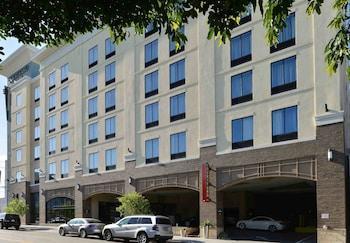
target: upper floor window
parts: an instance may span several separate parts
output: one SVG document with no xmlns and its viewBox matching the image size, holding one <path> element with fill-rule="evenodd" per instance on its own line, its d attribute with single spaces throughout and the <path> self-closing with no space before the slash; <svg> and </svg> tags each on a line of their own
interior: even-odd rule
<svg viewBox="0 0 350 243">
<path fill-rule="evenodd" d="M 184 43 L 181 43 L 181 44 L 177 50 L 176 47 L 176 43 L 173 39 L 173 36 L 171 36 L 169 42 L 169 56 L 172 56 L 183 51 L 184 51 L 185 47 Z M 183 25 L 180 29 L 180 32 L 185 33 L 185 29 Z"/>
<path fill-rule="evenodd" d="M 181 94 L 170 97 L 170 122 L 178 120 L 183 119 L 186 117 L 186 112 L 185 97 L 185 93 L 181 93 Z"/>
<path fill-rule="evenodd" d="M 291 13 L 286 19 L 285 23 L 285 27 L 280 31 L 278 38 L 278 44 L 270 47 L 270 52 L 272 53 L 283 49 L 291 46 L 295 45 L 295 13 Z"/>
<path fill-rule="evenodd" d="M 116 125 L 115 117 L 110 117 L 105 120 L 105 139 L 107 139 L 115 137 L 115 123 Z"/>
<path fill-rule="evenodd" d="M 52 155 L 56 153 L 56 137 L 53 137 L 49 138 L 49 155 Z"/>
<path fill-rule="evenodd" d="M 22 149 L 17 149 L 16 152 L 16 160 L 17 162 L 21 162 L 22 160 Z"/>
<path fill-rule="evenodd" d="M 111 38 L 107 38 L 105 41 L 105 58 L 107 59 L 112 56 L 115 55 L 115 45 L 112 40 Z"/>
<path fill-rule="evenodd" d="M 98 141 L 98 125 L 96 121 L 95 123 L 89 124 L 88 127 L 88 134 L 89 144 L 90 144 L 94 143 Z"/>
<path fill-rule="evenodd" d="M 145 141 L 145 152 L 146 164 L 154 163 L 159 162 L 159 139 L 157 138 L 153 138 L 155 139 L 150 139 Z"/>
<path fill-rule="evenodd" d="M 97 173 L 98 171 L 98 160 L 99 162 L 98 156 L 98 152 L 94 152 L 96 153 L 90 153 L 89 156 L 89 173 Z"/>
<path fill-rule="evenodd" d="M 145 98 L 147 98 L 154 95 L 158 94 L 158 71 L 155 71 L 146 75 L 145 76 Z"/>
<path fill-rule="evenodd" d="M 16 143 L 18 144 L 22 143 L 22 138 L 23 132 L 21 131 L 17 131 L 16 134 Z"/>
<path fill-rule="evenodd" d="M 186 132 L 179 132 L 181 133 L 172 134 L 170 137 L 171 155 L 171 159 L 177 159 L 186 157 Z"/>
<path fill-rule="evenodd" d="M 242 73 L 238 74 L 231 77 L 231 105 L 234 105 L 252 100 L 253 95 L 252 94 L 252 71 Z"/>
<path fill-rule="evenodd" d="M 116 164 L 117 160 L 116 155 L 117 154 L 116 149 L 109 149 L 105 151 L 105 159 L 106 167 L 106 171 L 116 169 Z"/>
<path fill-rule="evenodd" d="M 93 66 L 97 65 L 98 61 L 98 47 L 96 44 L 95 46 L 90 49 L 89 48 L 88 55 L 88 62 L 89 68 L 93 67 Z"/>
<path fill-rule="evenodd" d="M 40 158 L 40 145 L 36 145 L 34 148 L 34 160 L 39 160 Z"/>
<path fill-rule="evenodd" d="M 68 110 L 65 110 L 61 112 L 61 129 L 67 127 L 68 125 Z"/>
<path fill-rule="evenodd" d="M 89 93 L 93 92 L 97 90 L 98 78 L 98 72 L 96 71 L 94 72 L 90 74 L 89 73 L 88 80 L 88 91 Z"/>
<path fill-rule="evenodd" d="M 250 31 L 237 36 L 232 38 L 230 43 L 231 47 L 231 67 L 250 61 L 252 59 L 251 50 L 251 31 Z"/>
<path fill-rule="evenodd" d="M 34 101 L 36 102 L 40 100 L 40 87 L 38 86 L 34 88 Z"/>
<path fill-rule="evenodd" d="M 232 149 L 236 149 L 240 148 L 249 147 L 253 146 L 253 116 L 232 120 Z"/>
<path fill-rule="evenodd" d="M 39 184 L 40 180 L 40 172 L 41 172 L 39 168 L 35 168 L 37 169 L 34 169 L 34 184 Z"/>
<path fill-rule="evenodd" d="M 113 62 L 105 66 L 105 84 L 108 85 L 114 82 L 115 82 L 115 66 L 116 66 L 115 62 Z"/>
<path fill-rule="evenodd" d="M 155 40 L 150 43 L 146 45 L 145 46 L 145 67 L 147 67 L 158 62 L 158 40 Z"/>
<path fill-rule="evenodd" d="M 61 160 L 61 178 L 67 178 L 69 175 L 69 160 L 67 159 L 63 160 Z"/>
<path fill-rule="evenodd" d="M 68 86 L 67 86 L 61 89 L 61 106 L 62 106 L 68 103 L 68 97 L 69 95 L 68 90 Z"/>
<path fill-rule="evenodd" d="M 55 109 L 56 101 L 56 96 L 57 95 L 53 94 L 49 96 L 49 111 L 51 111 Z"/>
<path fill-rule="evenodd" d="M 40 118 L 40 112 L 41 114 L 40 110 L 40 106 L 36 106 L 34 109 L 34 117 L 35 121 L 39 120 Z"/>
<path fill-rule="evenodd" d="M 172 64 L 170 64 L 170 89 L 180 86 L 184 84 L 185 84 L 185 59 L 183 59 L 181 60 L 176 62 Z"/>
<path fill-rule="evenodd" d="M 69 146 L 69 133 L 67 132 L 62 134 L 61 135 L 61 152 L 68 150 Z"/>
<path fill-rule="evenodd" d="M 56 115 L 51 115 L 53 116 L 49 116 L 48 121 L 48 125 L 49 133 L 54 132 L 56 127 Z"/>
<path fill-rule="evenodd" d="M 146 27 L 145 33 L 145 37 L 149 37 L 148 36 L 152 35 L 152 34 L 157 32 L 157 29 L 153 22 L 149 23 Z"/>
<path fill-rule="evenodd" d="M 298 125 L 297 106 L 293 106 L 291 107 L 285 108 L 273 111 L 272 114 L 272 141 L 273 143 L 283 141 L 295 139 L 299 138 L 298 137 Z"/>
<path fill-rule="evenodd" d="M 88 101 L 88 117 L 90 118 L 94 117 L 98 115 L 98 110 L 97 95 L 96 97 L 90 98 Z"/>
<path fill-rule="evenodd" d="M 115 110 L 115 99 L 116 95 L 115 93 L 115 89 L 114 89 L 107 91 L 105 94 L 105 112 L 109 112 L 110 111 Z"/>
<path fill-rule="evenodd" d="M 64 65 L 61 67 L 61 83 L 63 83 L 67 81 L 68 79 L 69 68 L 68 63 Z"/>
<path fill-rule="evenodd" d="M 296 89 L 297 84 L 296 83 L 296 57 L 294 56 L 289 58 L 278 61 L 271 64 L 271 93 L 272 95 L 294 89 Z"/>
<path fill-rule="evenodd" d="M 252 7 L 252 5 L 250 4 L 246 6 L 245 11 L 240 14 L 240 19 L 239 24 L 236 24 L 235 27 L 240 26 L 238 25 L 242 25 L 250 21 L 251 21 Z"/>
<path fill-rule="evenodd" d="M 22 121 L 22 112 L 17 112 L 16 115 L 16 125 L 21 125 Z"/>
<path fill-rule="evenodd" d="M 39 126 L 35 126 L 34 131 L 34 140 L 37 141 L 40 139 L 40 127 Z"/>
<path fill-rule="evenodd" d="M 49 163 L 49 180 L 54 180 L 56 176 L 56 162 L 53 162 Z"/>
<path fill-rule="evenodd" d="M 159 124 L 159 116 L 158 118 L 159 110 L 158 112 L 159 107 L 158 102 L 154 102 L 156 103 L 149 104 L 145 106 L 145 123 L 146 129 L 151 127 L 158 126 Z"/>
<path fill-rule="evenodd" d="M 56 73 L 55 71 L 51 73 L 50 72 L 48 79 L 49 86 L 49 90 L 53 89 L 55 87 L 56 83 Z"/>
<path fill-rule="evenodd" d="M 23 105 L 23 100 L 22 102 L 23 98 L 22 100 L 22 94 L 18 94 L 17 96 L 16 94 L 16 106 L 19 107 Z"/>
</svg>

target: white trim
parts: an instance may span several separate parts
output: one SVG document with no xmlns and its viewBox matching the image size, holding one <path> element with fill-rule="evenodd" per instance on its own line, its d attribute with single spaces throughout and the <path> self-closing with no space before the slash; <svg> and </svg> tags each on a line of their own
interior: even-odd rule
<svg viewBox="0 0 350 243">
<path fill-rule="evenodd" d="M 333 124 L 343 122 L 344 120 L 344 111 L 330 111 L 330 112 L 317 116 L 315 116 L 315 120 L 316 126 L 321 126 Z"/>
<path fill-rule="evenodd" d="M 211 138 L 199 140 L 199 147 L 202 148 L 214 146 L 216 145 L 216 137 L 212 137 L 214 138 Z"/>
</svg>

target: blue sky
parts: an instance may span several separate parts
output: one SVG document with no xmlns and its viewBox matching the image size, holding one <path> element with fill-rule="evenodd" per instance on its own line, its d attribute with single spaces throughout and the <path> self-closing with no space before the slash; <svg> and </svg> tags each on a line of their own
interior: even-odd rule
<svg viewBox="0 0 350 243">
<path fill-rule="evenodd" d="M 5 86 L 7 81 L 6 78 L 0 75 L 0 88 L 1 92 L 0 99 L 0 145 L 1 143 L 0 150 L 0 161 L 4 161 L 7 157 L 7 131 L 6 126 L 7 126 L 6 122 L 5 101 L 4 96 L 2 91 L 4 86 Z M 13 38 L 11 38 L 4 40 L 0 40 L 0 46 L 4 47 L 4 50 L 5 56 L 1 56 L 2 61 L 3 60 L 16 50 L 21 45 L 17 40 Z"/>
</svg>

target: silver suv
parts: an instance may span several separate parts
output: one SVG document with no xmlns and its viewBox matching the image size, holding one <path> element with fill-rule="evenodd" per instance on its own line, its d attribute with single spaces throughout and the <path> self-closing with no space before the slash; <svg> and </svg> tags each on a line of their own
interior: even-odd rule
<svg viewBox="0 0 350 243">
<path fill-rule="evenodd" d="M 155 240 L 159 242 L 165 242 L 165 241 L 173 238 L 172 226 L 169 218 L 162 216 L 138 215 L 126 217 L 113 224 L 106 225 L 103 230 L 102 234 L 107 241 L 111 241 L 115 238 L 128 240 L 132 239 L 136 239 L 138 243 L 147 243 L 150 239 Z"/>
</svg>

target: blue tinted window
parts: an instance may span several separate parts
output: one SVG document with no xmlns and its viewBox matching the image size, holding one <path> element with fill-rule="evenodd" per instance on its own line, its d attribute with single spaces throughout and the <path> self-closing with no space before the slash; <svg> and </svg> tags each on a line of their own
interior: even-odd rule
<svg viewBox="0 0 350 243">
<path fill-rule="evenodd" d="M 115 134 L 115 123 L 116 125 L 115 117 L 111 117 L 105 120 L 105 135 Z"/>
<path fill-rule="evenodd" d="M 185 113 L 186 112 L 185 101 L 185 93 L 184 93 L 177 95 L 170 98 L 170 115 L 173 116 L 174 116 Z"/>
<path fill-rule="evenodd" d="M 289 58 L 278 61 L 271 64 L 271 83 L 272 87 L 275 87 L 294 82 L 296 81 L 296 57 L 294 56 Z"/>
<path fill-rule="evenodd" d="M 105 55 L 111 54 L 111 53 L 115 52 L 115 45 L 112 40 L 111 38 L 107 38 L 105 41 Z"/>
<path fill-rule="evenodd" d="M 111 107 L 115 106 L 115 99 L 116 95 L 115 93 L 115 89 L 113 89 L 111 90 L 106 92 L 105 95 L 105 107 L 106 109 Z"/>
<path fill-rule="evenodd" d="M 249 116 L 244 118 L 238 119 L 232 121 L 232 141 L 233 143 L 237 143 L 245 141 L 253 140 L 253 116 Z"/>
<path fill-rule="evenodd" d="M 116 165 L 117 158 L 116 157 L 116 149 L 109 149 L 105 151 L 105 156 L 106 166 L 111 166 Z"/>
<path fill-rule="evenodd" d="M 181 133 L 172 134 L 170 138 L 171 148 L 171 154 L 176 154 L 186 152 L 186 132 L 179 132 Z"/>
<path fill-rule="evenodd" d="M 109 81 L 115 78 L 115 62 L 113 62 L 105 66 L 105 81 Z"/>
<path fill-rule="evenodd" d="M 91 114 L 97 113 L 98 106 L 97 103 L 97 95 L 96 97 L 90 98 L 88 101 L 88 112 L 89 116 Z"/>
<path fill-rule="evenodd" d="M 145 155 L 146 159 L 156 158 L 159 157 L 159 139 L 157 138 L 153 139 L 152 139 L 145 141 Z"/>
<path fill-rule="evenodd" d="M 146 124 L 151 123 L 157 121 L 158 121 L 158 102 L 157 102 L 145 106 L 145 120 Z"/>
<path fill-rule="evenodd" d="M 178 81 L 186 79 L 185 78 L 185 59 L 178 61 L 170 65 L 170 83 L 174 83 Z"/>
<path fill-rule="evenodd" d="M 240 58 L 243 57 L 247 56 L 251 54 L 251 33 L 250 31 L 235 37 L 231 39 L 231 60 L 235 60 Z"/>
<path fill-rule="evenodd" d="M 252 71 L 248 71 L 231 77 L 231 92 L 232 98 L 237 98 L 243 96 L 248 95 L 252 93 Z"/>
<path fill-rule="evenodd" d="M 97 62 L 98 58 L 98 49 L 97 45 L 95 46 L 90 49 L 89 48 L 88 55 L 88 63 L 89 65 L 95 62 Z"/>
<path fill-rule="evenodd" d="M 158 90 L 158 71 L 155 71 L 149 74 L 145 75 L 145 93 L 148 93 L 153 91 Z"/>
<path fill-rule="evenodd" d="M 297 106 L 292 106 L 294 107 L 283 108 L 285 109 L 276 110 L 272 112 L 272 130 L 273 136 L 279 135 L 283 135 L 296 132 L 298 131 L 297 120 Z"/>
<path fill-rule="evenodd" d="M 98 152 L 94 152 L 96 153 L 90 153 L 89 156 L 89 169 L 97 169 L 98 167 Z"/>
<path fill-rule="evenodd" d="M 176 49 L 176 45 L 174 41 L 172 41 L 172 37 L 170 37 L 169 44 L 169 51 L 172 52 L 170 51 L 175 51 Z M 185 29 L 183 25 L 180 29 L 180 32 L 185 33 Z M 182 45 L 184 44 L 182 43 L 181 43 Z"/>
<path fill-rule="evenodd" d="M 291 13 L 287 18 L 285 22 L 286 24 L 286 25 L 279 34 L 278 38 L 278 42 L 281 43 L 295 38 L 295 13 Z"/>
<path fill-rule="evenodd" d="M 89 73 L 88 80 L 88 89 L 90 90 L 97 87 L 98 77 L 98 72 L 96 71 L 94 72 L 90 74 Z"/>
<path fill-rule="evenodd" d="M 89 140 L 96 139 L 98 138 L 98 127 L 97 122 L 95 123 L 93 123 L 88 126 L 88 136 Z"/>
<path fill-rule="evenodd" d="M 61 103 L 68 101 L 68 86 L 67 86 L 63 88 L 61 90 Z"/>
<path fill-rule="evenodd" d="M 158 40 L 154 40 L 154 41 L 146 45 L 145 46 L 145 63 L 146 63 L 155 59 L 158 58 Z"/>
</svg>

